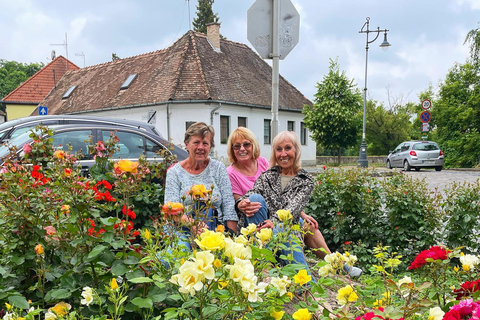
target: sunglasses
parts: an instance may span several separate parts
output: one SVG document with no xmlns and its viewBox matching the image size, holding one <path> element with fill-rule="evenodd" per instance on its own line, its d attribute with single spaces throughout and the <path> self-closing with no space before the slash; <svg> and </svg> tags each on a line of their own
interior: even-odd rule
<svg viewBox="0 0 480 320">
<path fill-rule="evenodd" d="M 242 144 L 236 144 L 231 147 L 235 150 L 240 150 L 243 144 L 244 149 L 249 149 L 252 144 L 250 142 L 246 142 Z"/>
</svg>

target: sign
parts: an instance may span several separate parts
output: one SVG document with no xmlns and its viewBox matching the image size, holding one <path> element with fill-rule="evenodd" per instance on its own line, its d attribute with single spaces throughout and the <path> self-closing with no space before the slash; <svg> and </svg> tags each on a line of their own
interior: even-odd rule
<svg viewBox="0 0 480 320">
<path fill-rule="evenodd" d="M 428 123 L 431 119 L 431 113 L 428 111 L 423 111 L 420 115 L 420 121 L 423 123 Z"/>
<path fill-rule="evenodd" d="M 422 101 L 422 109 L 426 110 L 430 109 L 430 108 L 432 104 L 430 100 L 428 99 L 426 99 Z"/>
<path fill-rule="evenodd" d="M 39 106 L 38 111 L 39 115 L 47 115 L 48 113 L 48 108 L 45 106 Z"/>
<path fill-rule="evenodd" d="M 263 59 L 271 59 L 273 51 L 273 2 L 276 1 L 279 7 L 278 32 L 278 37 L 279 59 L 283 60 L 296 45 L 299 40 L 299 33 L 300 17 L 296 9 L 290 0 L 256 0 L 247 12 L 247 37 L 249 41 Z"/>
<path fill-rule="evenodd" d="M 421 132 L 428 132 L 429 130 L 429 123 L 422 123 L 421 128 Z"/>
</svg>

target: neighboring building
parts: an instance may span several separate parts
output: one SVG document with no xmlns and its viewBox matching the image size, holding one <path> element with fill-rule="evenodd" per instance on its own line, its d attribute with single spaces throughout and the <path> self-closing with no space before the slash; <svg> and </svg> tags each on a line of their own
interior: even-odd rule
<svg viewBox="0 0 480 320">
<path fill-rule="evenodd" d="M 262 155 L 268 158 L 270 154 L 272 137 L 270 131 L 271 107 L 271 84 L 272 68 L 247 45 L 219 38 L 219 24 L 210 24 L 207 35 L 193 31 L 189 31 L 168 48 L 115 61 L 67 72 L 54 89 L 46 96 L 40 105 L 47 107 L 49 114 L 84 114 L 132 119 L 154 123 L 161 134 L 178 145 L 183 145 L 184 133 L 187 126 L 194 122 L 201 121 L 212 124 L 215 130 L 215 156 L 228 162 L 226 154 L 226 143 L 229 133 L 238 126 L 246 126 L 255 133 L 260 143 Z M 315 163 L 315 143 L 311 140 L 303 123 L 304 116 L 301 112 L 305 104 L 312 105 L 308 99 L 284 78 L 280 76 L 279 91 L 279 130 L 293 130 L 300 136 L 303 145 L 301 161 Z"/>
<path fill-rule="evenodd" d="M 7 121 L 22 117 L 28 116 L 36 109 L 39 104 L 45 97 L 56 85 L 67 70 L 77 70 L 80 68 L 62 56 L 59 56 L 40 70 L 10 93 L 1 101 L 5 107 Z"/>
</svg>

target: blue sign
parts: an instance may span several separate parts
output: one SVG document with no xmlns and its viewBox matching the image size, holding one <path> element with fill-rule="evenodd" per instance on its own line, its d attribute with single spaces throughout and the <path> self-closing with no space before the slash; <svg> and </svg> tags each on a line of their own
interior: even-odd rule
<svg viewBox="0 0 480 320">
<path fill-rule="evenodd" d="M 420 121 L 423 123 L 428 123 L 431 119 L 431 113 L 428 111 L 423 111 L 420 115 Z"/>
<path fill-rule="evenodd" d="M 47 115 L 48 113 L 48 108 L 45 106 L 39 106 L 38 113 L 39 111 L 39 115 Z"/>
</svg>

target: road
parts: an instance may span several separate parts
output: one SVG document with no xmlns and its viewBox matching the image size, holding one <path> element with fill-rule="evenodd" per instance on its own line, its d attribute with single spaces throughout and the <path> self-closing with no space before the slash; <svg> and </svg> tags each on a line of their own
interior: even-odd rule
<svg viewBox="0 0 480 320">
<path fill-rule="evenodd" d="M 433 170 L 423 169 L 420 171 L 405 171 L 404 174 L 419 179 L 424 179 L 430 189 L 433 191 L 437 188 L 438 191 L 443 191 L 447 186 L 453 182 L 463 182 L 474 183 L 480 179 L 480 171 L 476 170 L 443 170 L 439 172 Z M 398 169 L 392 169 L 395 170 L 400 170 Z"/>
</svg>

